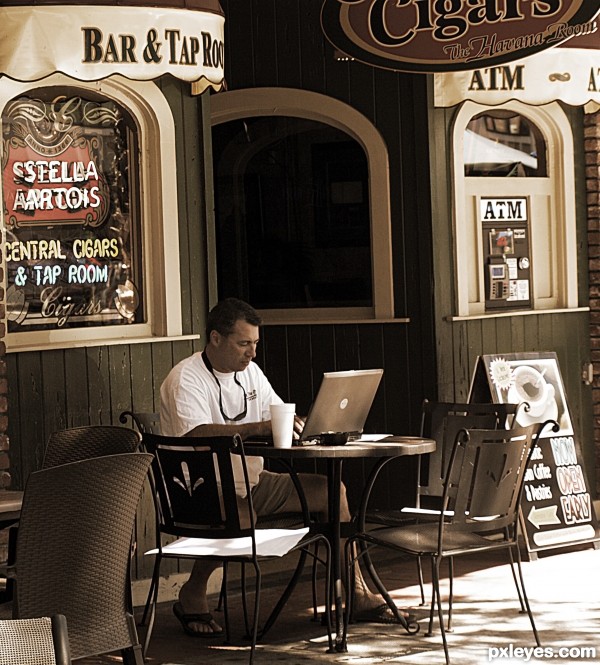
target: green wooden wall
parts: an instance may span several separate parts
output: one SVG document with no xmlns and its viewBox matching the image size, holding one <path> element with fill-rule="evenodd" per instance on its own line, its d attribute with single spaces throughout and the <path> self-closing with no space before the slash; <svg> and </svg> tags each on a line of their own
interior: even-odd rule
<svg viewBox="0 0 600 665">
<path fill-rule="evenodd" d="M 587 394 L 578 377 L 588 344 L 585 314 L 555 314 L 449 323 L 453 302 L 449 181 L 444 155 L 448 122 L 429 117 L 428 80 L 424 75 L 395 73 L 352 62 L 337 62 L 320 29 L 319 17 L 322 0 L 221 0 L 226 16 L 226 76 L 229 89 L 258 86 L 280 86 L 310 90 L 335 97 L 357 108 L 377 126 L 389 148 L 393 244 L 395 316 L 409 319 L 409 323 L 378 322 L 264 327 L 258 360 L 283 399 L 296 401 L 299 413 L 308 408 L 323 370 L 384 366 L 385 376 L 367 425 L 368 430 L 415 434 L 419 426 L 419 408 L 423 398 L 466 399 L 473 364 L 480 353 L 540 350 L 557 350 L 575 423 L 584 440 L 591 425 Z M 91 423 L 117 423 L 122 409 L 157 410 L 159 385 L 175 362 L 201 348 L 204 320 L 214 279 L 206 239 L 212 216 L 210 134 L 206 124 L 208 97 L 192 98 L 186 85 L 168 78 L 159 83 L 173 109 L 176 127 L 183 333 L 200 335 L 200 340 L 130 344 L 7 354 L 9 385 L 9 425 L 13 487 L 22 487 L 29 473 L 39 467 L 46 438 L 54 429 Z M 376 493 L 381 507 L 411 494 L 414 471 L 414 461 L 389 466 Z M 138 553 L 152 544 L 152 518 L 149 499 L 145 494 L 138 516 Z M 343 469 L 353 504 L 366 468 L 359 463 Z M 138 554 L 137 577 L 148 577 L 151 563 Z"/>
<path fill-rule="evenodd" d="M 583 311 L 562 311 L 504 317 L 453 321 L 456 302 L 452 221 L 453 217 L 450 161 L 452 157 L 450 140 L 454 109 L 434 109 L 430 103 L 430 136 L 429 149 L 432 155 L 445 155 L 444 159 L 432 159 L 432 250 L 435 269 L 434 274 L 437 380 L 439 399 L 462 401 L 467 399 L 474 366 L 479 355 L 524 352 L 553 352 L 557 354 L 576 437 L 581 445 L 592 493 L 595 487 L 595 462 L 593 422 L 592 387 L 584 384 L 581 377 L 583 364 L 591 360 L 588 304 L 588 272 L 584 142 L 582 109 L 562 106 L 572 126 L 575 149 L 576 208 L 578 259 L 578 289 L 579 305 Z"/>
</svg>

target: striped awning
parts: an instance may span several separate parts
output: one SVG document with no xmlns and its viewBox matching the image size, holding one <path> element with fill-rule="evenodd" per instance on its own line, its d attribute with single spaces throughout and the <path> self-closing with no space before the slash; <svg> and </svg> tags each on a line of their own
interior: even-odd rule
<svg viewBox="0 0 600 665">
<path fill-rule="evenodd" d="M 135 80 L 151 80 L 167 74 L 192 83 L 193 93 L 199 94 L 209 87 L 219 91 L 224 85 L 224 16 L 218 0 L 164 0 L 160 2 L 93 0 L 83 3 L 72 0 L 25 2 L 21 0 L 9 0 L 0 6 L 0 75 L 19 81 L 37 81 L 58 71 L 80 81 L 100 80 L 116 74 Z"/>
</svg>

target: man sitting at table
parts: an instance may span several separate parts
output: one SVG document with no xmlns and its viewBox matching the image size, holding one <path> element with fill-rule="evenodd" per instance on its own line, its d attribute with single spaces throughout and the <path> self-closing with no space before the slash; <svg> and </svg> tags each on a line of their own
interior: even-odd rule
<svg viewBox="0 0 600 665">
<path fill-rule="evenodd" d="M 161 431 L 165 436 L 228 436 L 238 432 L 242 437 L 271 435 L 270 404 L 282 402 L 259 367 L 253 362 L 259 338 L 260 315 L 248 304 L 232 297 L 218 303 L 209 313 L 207 321 L 207 344 L 203 352 L 196 353 L 177 364 L 171 371 L 161 386 Z M 189 579 L 182 587 L 173 609 L 187 634 L 202 637 L 220 636 L 224 632 L 209 612 L 207 598 L 208 578 L 219 565 L 211 561 L 196 560 Z M 301 505 L 292 481 L 288 473 L 274 473 L 263 469 L 263 457 L 248 456 L 247 463 L 254 508 L 258 516 L 289 512 L 301 512 Z M 357 564 L 355 592 L 355 619 L 366 621 L 394 622 L 394 617 L 380 597 L 369 590 Z M 327 481 L 325 476 L 312 474 L 298 474 L 311 513 L 327 513 Z M 246 496 L 241 465 L 238 459 L 234 472 L 239 496 Z M 342 523 L 351 519 L 345 489 L 342 485 L 341 514 Z M 297 435 L 302 431 L 303 421 L 296 417 L 295 429 Z"/>
</svg>

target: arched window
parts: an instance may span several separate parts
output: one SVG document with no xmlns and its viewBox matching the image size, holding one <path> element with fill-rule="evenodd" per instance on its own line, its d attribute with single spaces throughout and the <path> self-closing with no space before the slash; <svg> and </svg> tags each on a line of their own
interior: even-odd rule
<svg viewBox="0 0 600 665">
<path fill-rule="evenodd" d="M 457 114 L 453 128 L 455 259 L 457 282 L 457 305 L 459 318 L 522 311 L 577 307 L 577 261 L 575 222 L 573 140 L 569 121 L 557 103 L 535 108 L 515 101 L 490 109 L 467 101 Z"/>
<path fill-rule="evenodd" d="M 181 335 L 181 323 L 178 275 L 176 185 L 167 164 L 174 164 L 173 144 L 158 138 L 174 136 L 174 124 L 167 102 L 154 84 L 111 80 L 100 86 L 73 81 L 59 74 L 34 84 L 4 82 L 0 99 L 2 122 L 2 184 L 7 340 L 8 350 L 78 343 L 104 343 L 114 340 Z M 157 270 L 150 279 L 148 266 L 164 264 L 164 280 Z M 163 174 L 157 164 L 168 169 Z"/>
<path fill-rule="evenodd" d="M 389 214 L 386 151 L 380 136 L 363 116 L 344 104 L 315 93 L 277 89 L 253 90 L 219 94 L 211 99 L 216 220 L 215 235 L 218 297 L 237 296 L 248 300 L 270 320 L 322 318 L 380 318 L 392 315 Z M 375 181 L 374 171 L 386 176 Z"/>
<path fill-rule="evenodd" d="M 547 177 L 547 151 L 546 144 L 540 131 L 535 124 L 516 111 L 503 109 L 486 111 L 473 116 L 465 129 L 464 142 L 464 176 L 469 177 Z"/>
</svg>

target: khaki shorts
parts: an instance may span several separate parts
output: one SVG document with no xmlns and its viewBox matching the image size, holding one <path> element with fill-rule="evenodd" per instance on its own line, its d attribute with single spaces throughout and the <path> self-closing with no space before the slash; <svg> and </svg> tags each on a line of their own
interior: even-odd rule
<svg viewBox="0 0 600 665">
<path fill-rule="evenodd" d="M 280 512 L 288 498 L 296 494 L 296 490 L 293 482 L 288 473 L 276 473 L 264 470 L 260 474 L 258 483 L 252 490 L 252 498 L 255 511 L 258 517 Z"/>
</svg>

